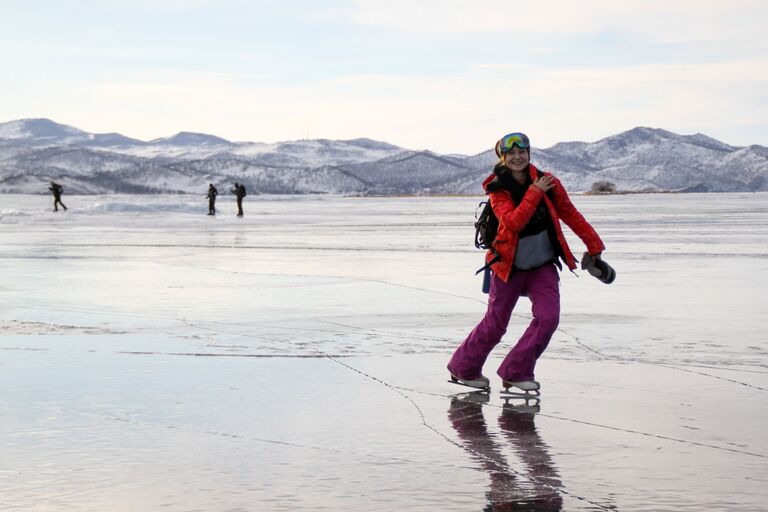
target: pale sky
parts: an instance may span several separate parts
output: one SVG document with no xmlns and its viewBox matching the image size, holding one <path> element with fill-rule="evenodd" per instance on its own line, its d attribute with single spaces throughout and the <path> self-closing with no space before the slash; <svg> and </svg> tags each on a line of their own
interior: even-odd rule
<svg viewBox="0 0 768 512">
<path fill-rule="evenodd" d="M 768 0 L 540 0 L 527 2 L 450 0 L 338 0 L 332 1 L 248 0 L 49 0 L 0 0 L 0 122 L 41 116 L 94 133 L 116 132 L 145 141 L 183 131 L 204 132 L 236 141 L 272 142 L 305 138 L 348 139 L 366 137 L 413 149 L 428 149 L 441 153 L 475 154 L 491 148 L 501 134 L 524 130 L 536 147 L 544 148 L 562 141 L 593 141 L 639 126 L 662 128 L 681 134 L 703 133 L 733 145 L 768 144 Z"/>
</svg>

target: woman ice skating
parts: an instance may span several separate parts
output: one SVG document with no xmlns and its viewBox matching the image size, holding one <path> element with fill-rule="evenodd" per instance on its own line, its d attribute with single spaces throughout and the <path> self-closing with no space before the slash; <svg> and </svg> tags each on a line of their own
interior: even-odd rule
<svg viewBox="0 0 768 512">
<path fill-rule="evenodd" d="M 500 160 L 483 184 L 499 224 L 497 235 L 485 258 L 492 271 L 487 311 L 481 321 L 456 350 L 447 366 L 453 382 L 480 389 L 489 388 L 489 379 L 482 374 L 482 368 L 489 354 L 505 333 L 513 310 L 519 297 L 527 296 L 532 304 L 533 320 L 497 370 L 505 389 L 515 387 L 527 394 L 539 394 L 540 385 L 535 379 L 535 364 L 547 346 L 559 323 L 560 304 L 558 271 L 561 259 L 571 271 L 576 268 L 576 261 L 568 246 L 560 225 L 560 219 L 573 230 L 585 244 L 592 261 L 599 261 L 604 245 L 597 233 L 571 202 L 565 189 L 556 177 L 549 173 L 543 173 L 530 163 L 530 146 L 528 137 L 522 133 L 509 133 L 496 143 L 496 153 Z"/>
</svg>

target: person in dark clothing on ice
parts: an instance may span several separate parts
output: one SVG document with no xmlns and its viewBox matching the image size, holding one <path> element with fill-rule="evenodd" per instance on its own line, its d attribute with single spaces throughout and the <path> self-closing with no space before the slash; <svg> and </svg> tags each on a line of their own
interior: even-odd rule
<svg viewBox="0 0 768 512">
<path fill-rule="evenodd" d="M 54 198 L 54 212 L 58 211 L 58 205 L 61 205 L 66 212 L 67 208 L 61 200 L 61 195 L 63 192 L 63 187 L 55 182 L 51 181 L 49 189 L 53 194 Z"/>
<path fill-rule="evenodd" d="M 240 184 L 236 182 L 230 192 L 236 195 L 238 210 L 237 217 L 243 217 L 242 201 L 246 194 L 246 189 L 244 184 Z"/>
<path fill-rule="evenodd" d="M 218 190 L 216 188 L 213 184 L 209 184 L 208 192 L 206 197 L 208 200 L 209 210 L 208 215 L 215 215 L 216 211 L 215 208 L 215 204 L 216 198 L 218 194 Z"/>
</svg>

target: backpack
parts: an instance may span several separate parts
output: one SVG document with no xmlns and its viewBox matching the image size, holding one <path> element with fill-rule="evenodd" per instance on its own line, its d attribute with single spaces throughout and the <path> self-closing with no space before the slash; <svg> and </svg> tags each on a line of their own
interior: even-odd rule
<svg viewBox="0 0 768 512">
<path fill-rule="evenodd" d="M 475 247 L 479 249 L 490 249 L 496 237 L 498 229 L 498 220 L 491 206 L 490 200 L 480 202 L 476 209 L 475 216 L 476 220 L 474 224 L 475 228 Z"/>
<path fill-rule="evenodd" d="M 239 188 L 240 188 L 241 195 L 242 197 L 246 197 L 247 194 L 246 189 L 246 188 L 242 183 Z"/>
</svg>

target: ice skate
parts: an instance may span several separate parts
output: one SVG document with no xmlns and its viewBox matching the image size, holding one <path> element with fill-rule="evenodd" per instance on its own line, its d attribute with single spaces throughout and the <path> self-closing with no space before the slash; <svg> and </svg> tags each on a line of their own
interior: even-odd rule
<svg viewBox="0 0 768 512">
<path fill-rule="evenodd" d="M 466 379 L 462 379 L 450 373 L 450 378 L 449 382 L 460 385 L 483 390 L 490 391 L 490 382 L 488 378 L 481 375 L 479 378 L 470 380 Z"/>
<path fill-rule="evenodd" d="M 515 382 L 502 380 L 503 389 L 501 392 L 501 396 L 525 398 L 535 398 L 540 396 L 540 385 L 537 381 L 533 380 L 519 381 Z"/>
</svg>

